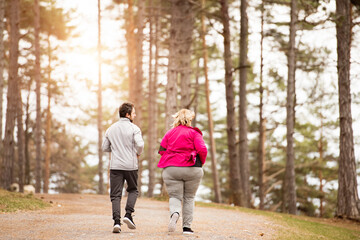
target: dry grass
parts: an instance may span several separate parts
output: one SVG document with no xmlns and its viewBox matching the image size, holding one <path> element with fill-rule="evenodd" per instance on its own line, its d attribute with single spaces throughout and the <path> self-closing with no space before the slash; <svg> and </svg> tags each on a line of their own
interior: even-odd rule
<svg viewBox="0 0 360 240">
<path fill-rule="evenodd" d="M 0 190 L 0 213 L 13 212 L 15 212 L 19 210 L 35 210 L 44 208 L 51 205 L 48 203 L 44 202 L 39 199 L 35 198 L 32 194 L 27 194 L 27 195 L 20 193 L 11 192 L 1 189 Z"/>
</svg>

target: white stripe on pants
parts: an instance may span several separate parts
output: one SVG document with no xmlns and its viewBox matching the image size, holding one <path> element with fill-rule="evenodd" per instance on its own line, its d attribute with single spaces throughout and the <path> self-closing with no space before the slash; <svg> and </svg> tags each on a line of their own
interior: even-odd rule
<svg viewBox="0 0 360 240">
<path fill-rule="evenodd" d="M 166 186 L 167 191 L 169 195 L 169 201 L 170 215 L 177 211 L 180 215 L 181 209 L 181 203 L 183 202 L 182 214 L 183 216 L 183 227 L 187 227 L 190 228 L 193 220 L 194 199 L 197 190 L 199 186 L 204 173 L 202 168 L 198 167 L 168 167 L 164 169 L 162 174 L 164 182 Z"/>
</svg>

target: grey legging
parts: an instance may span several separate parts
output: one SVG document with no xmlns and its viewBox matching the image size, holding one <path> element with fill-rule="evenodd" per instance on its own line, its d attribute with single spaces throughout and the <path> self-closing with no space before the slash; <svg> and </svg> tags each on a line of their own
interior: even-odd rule
<svg viewBox="0 0 360 240">
<path fill-rule="evenodd" d="M 183 217 L 183 227 L 187 227 L 190 228 L 193 220 L 194 198 L 203 176 L 203 169 L 200 167 L 168 167 L 164 169 L 162 176 L 166 186 L 167 191 L 169 195 L 169 200 L 170 216 L 177 211 L 180 215 L 181 209 L 181 202 L 183 201 L 183 209 L 182 213 Z"/>
</svg>

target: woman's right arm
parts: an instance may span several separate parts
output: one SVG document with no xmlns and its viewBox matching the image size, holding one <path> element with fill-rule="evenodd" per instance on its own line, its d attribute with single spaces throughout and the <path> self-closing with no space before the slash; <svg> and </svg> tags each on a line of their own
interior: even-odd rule
<svg viewBox="0 0 360 240">
<path fill-rule="evenodd" d="M 203 166 L 206 160 L 207 154 L 208 151 L 202 136 L 200 133 L 195 133 L 194 139 L 194 143 L 196 151 L 199 156 L 200 160 L 202 164 Z"/>
<path fill-rule="evenodd" d="M 168 144 L 168 139 L 167 135 L 168 137 L 167 133 L 166 133 L 162 140 L 160 144 L 160 147 L 158 153 L 162 156 L 166 151 Z"/>
</svg>

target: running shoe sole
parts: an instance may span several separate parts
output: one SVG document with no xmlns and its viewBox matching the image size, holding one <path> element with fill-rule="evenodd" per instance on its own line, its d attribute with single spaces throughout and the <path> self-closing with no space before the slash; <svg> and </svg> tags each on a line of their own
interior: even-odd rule
<svg viewBox="0 0 360 240">
<path fill-rule="evenodd" d="M 120 225 L 116 224 L 113 228 L 113 233 L 120 233 L 121 231 Z"/>
<path fill-rule="evenodd" d="M 128 218 L 126 216 L 123 220 L 123 222 L 127 224 L 128 228 L 132 229 L 136 229 L 136 225 Z"/>
<path fill-rule="evenodd" d="M 168 231 L 170 232 L 174 232 L 176 228 L 176 224 L 178 220 L 179 216 L 179 214 L 177 213 L 173 213 L 172 217 L 171 215 L 170 221 L 168 227 Z"/>
</svg>

